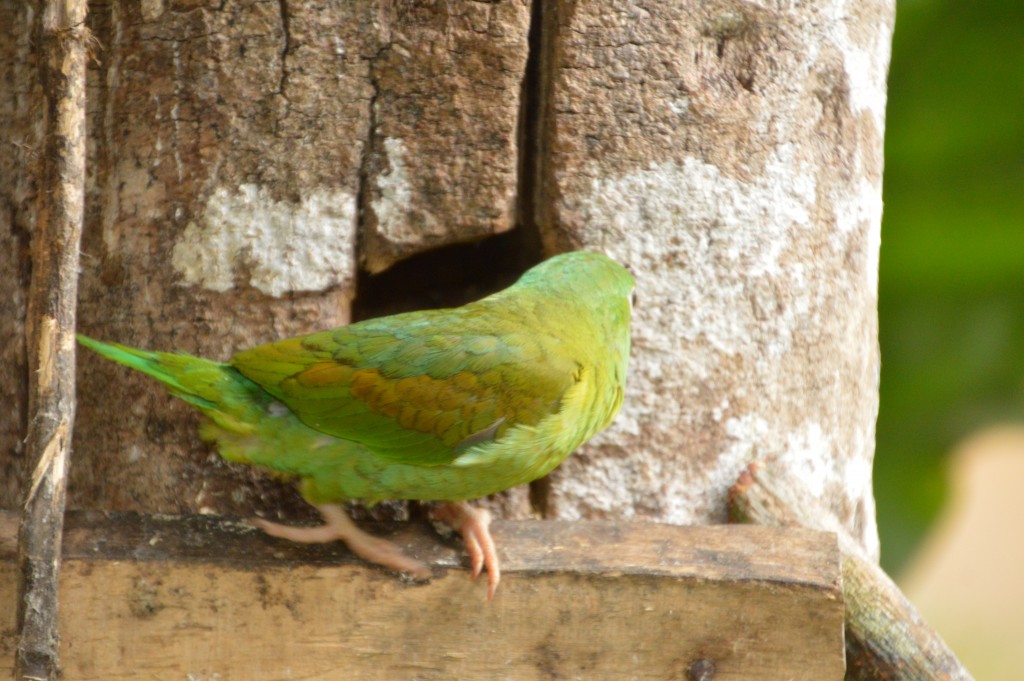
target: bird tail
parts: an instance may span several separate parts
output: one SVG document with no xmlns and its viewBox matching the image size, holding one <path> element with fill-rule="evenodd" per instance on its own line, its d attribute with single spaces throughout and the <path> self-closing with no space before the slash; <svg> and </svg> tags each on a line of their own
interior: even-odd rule
<svg viewBox="0 0 1024 681">
<path fill-rule="evenodd" d="M 228 365 L 185 354 L 141 350 L 115 343 L 100 342 L 80 334 L 76 336 L 80 344 L 108 359 L 146 374 L 162 382 L 170 393 L 180 398 L 201 411 L 219 425 L 233 431 L 246 430 L 244 414 L 239 412 L 257 403 L 266 402 L 269 395 Z"/>
</svg>

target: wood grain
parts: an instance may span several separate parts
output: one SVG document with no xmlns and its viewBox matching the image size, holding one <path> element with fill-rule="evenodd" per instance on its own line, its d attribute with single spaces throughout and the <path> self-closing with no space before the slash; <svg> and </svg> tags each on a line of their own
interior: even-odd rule
<svg viewBox="0 0 1024 681">
<path fill-rule="evenodd" d="M 494 603 L 483 603 L 485 585 L 468 580 L 460 546 L 437 537 L 426 523 L 374 527 L 432 566 L 434 579 L 417 584 L 359 562 L 342 545 L 302 546 L 271 539 L 238 522 L 209 517 L 180 517 L 75 512 L 68 516 L 61 592 L 64 675 L 74 679 L 333 679 L 497 679 L 841 679 L 843 674 L 841 589 L 837 546 L 831 533 L 754 527 L 696 527 L 598 522 L 495 522 L 493 529 L 504 565 L 504 578 Z M 13 516 L 0 514 L 0 613 L 12 611 Z M 0 675 L 12 653 L 0 634 Z"/>
</svg>

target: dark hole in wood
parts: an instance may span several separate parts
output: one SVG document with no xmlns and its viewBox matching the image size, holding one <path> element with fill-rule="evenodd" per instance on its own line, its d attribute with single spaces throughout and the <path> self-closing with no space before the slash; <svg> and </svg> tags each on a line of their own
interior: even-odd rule
<svg viewBox="0 0 1024 681">
<path fill-rule="evenodd" d="M 524 246 L 523 230 L 518 229 L 474 242 L 441 247 L 406 259 L 377 275 L 360 272 L 352 312 L 353 322 L 413 310 L 460 306 L 502 289 L 514 282 L 525 270 L 540 260 L 539 253 Z"/>
</svg>

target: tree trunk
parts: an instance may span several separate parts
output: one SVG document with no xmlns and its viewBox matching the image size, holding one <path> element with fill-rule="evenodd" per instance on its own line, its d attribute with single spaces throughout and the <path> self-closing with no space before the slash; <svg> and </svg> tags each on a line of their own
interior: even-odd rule
<svg viewBox="0 0 1024 681">
<path fill-rule="evenodd" d="M 104 48 L 90 71 L 90 174 L 79 317 L 83 332 L 100 338 L 224 359 L 236 348 L 330 326 L 422 301 L 447 304 L 498 286 L 539 256 L 573 248 L 603 249 L 630 267 L 639 279 L 630 382 L 625 407 L 613 426 L 543 482 L 505 498 L 505 515 L 561 517 L 638 517 L 684 523 L 723 521 L 728 487 L 751 459 L 776 458 L 798 473 L 871 555 L 878 555 L 870 479 L 878 372 L 876 310 L 885 82 L 893 15 L 892 0 L 764 5 L 745 2 L 519 2 L 196 3 L 155 1 L 94 6 L 89 21 Z M 194 413 L 149 380 L 85 355 L 70 490 L 72 505 L 135 510 L 296 513 L 302 506 L 290 488 L 221 461 L 196 439 Z M 0 301 L 0 400 L 16 407 L 0 414 L 0 505 L 14 506 L 24 474 L 21 448 L 26 380 L 22 322 L 34 185 L 31 158 L 39 143 L 32 108 L 38 99 L 27 18 L 20 3 L 0 0 L 0 13 L 15 39 L 1 46 L 5 154 L 0 155 L 0 287 L 15 294 Z M 423 294 L 444 284 L 460 291 Z"/>
<path fill-rule="evenodd" d="M 548 508 L 557 517 L 637 516 L 679 523 L 717 522 L 726 519 L 725 491 L 752 459 L 780 459 L 823 499 L 875 560 L 878 553 L 871 475 L 878 396 L 877 294 L 885 92 L 894 8 L 891 0 L 761 4 L 742 2 L 627 3 L 555 3 L 545 16 L 544 69 L 551 85 L 544 101 L 537 206 L 546 251 L 600 248 L 632 267 L 639 284 L 629 391 L 615 427 L 554 474 Z"/>
</svg>

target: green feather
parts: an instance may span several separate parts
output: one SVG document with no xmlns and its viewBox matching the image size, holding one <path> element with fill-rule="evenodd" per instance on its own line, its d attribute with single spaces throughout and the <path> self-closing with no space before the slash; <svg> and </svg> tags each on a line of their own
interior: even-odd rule
<svg viewBox="0 0 1024 681">
<path fill-rule="evenodd" d="M 485 495 L 541 477 L 561 462 L 570 452 L 608 424 L 621 404 L 628 362 L 630 297 L 635 282 L 626 270 L 602 254 L 579 252 L 557 256 L 533 268 L 510 288 L 461 308 L 411 312 L 259 346 L 237 353 L 226 365 L 181 354 L 143 351 L 78 336 L 83 345 L 112 360 L 148 374 L 210 418 L 202 437 L 215 441 L 224 457 L 301 476 L 303 495 L 314 504 L 359 498 L 371 502 L 387 499 L 461 500 Z"/>
</svg>

